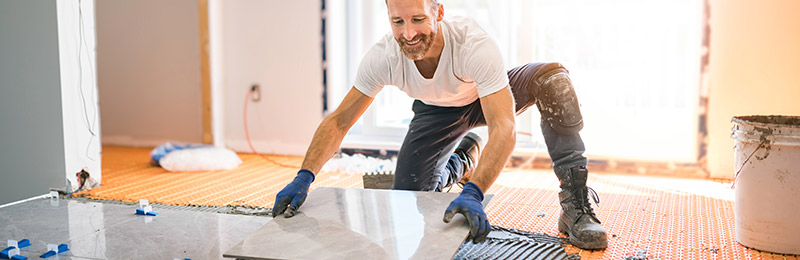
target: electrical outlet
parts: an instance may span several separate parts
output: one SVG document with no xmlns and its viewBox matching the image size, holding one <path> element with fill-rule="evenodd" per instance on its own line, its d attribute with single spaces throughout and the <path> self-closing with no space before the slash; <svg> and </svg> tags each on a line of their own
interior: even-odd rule
<svg viewBox="0 0 800 260">
<path fill-rule="evenodd" d="M 250 89 L 251 93 L 251 98 L 253 102 L 257 102 L 261 100 L 260 85 L 258 84 L 253 84 Z"/>
</svg>

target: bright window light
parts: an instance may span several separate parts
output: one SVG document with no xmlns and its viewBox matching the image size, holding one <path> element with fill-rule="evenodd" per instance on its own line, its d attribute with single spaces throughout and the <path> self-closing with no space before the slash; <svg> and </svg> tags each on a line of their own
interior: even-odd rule
<svg viewBox="0 0 800 260">
<path fill-rule="evenodd" d="M 699 78 L 701 51 L 702 2 L 689 0 L 665 0 L 647 1 L 625 0 L 607 1 L 573 0 L 439 0 L 445 7 L 445 17 L 471 16 L 491 34 L 500 47 L 507 69 L 531 62 L 560 62 L 569 70 L 581 103 L 586 128 L 581 132 L 589 156 L 654 161 L 696 162 L 698 147 L 698 124 Z M 328 16 L 331 22 L 330 34 L 344 34 L 337 37 L 339 49 L 328 49 L 329 53 L 340 51 L 345 52 L 342 59 L 330 61 L 329 68 L 338 65 L 338 82 L 329 82 L 330 104 L 336 105 L 351 87 L 361 58 L 378 39 L 390 32 L 384 1 L 356 0 L 332 8 L 339 12 Z M 371 148 L 398 149 L 411 119 L 411 97 L 388 85 L 376 98 L 374 103 L 344 141 L 343 146 Z M 519 136 L 517 150 L 544 151 L 539 125 L 539 112 L 533 107 L 517 118 L 519 131 L 533 134 Z"/>
</svg>

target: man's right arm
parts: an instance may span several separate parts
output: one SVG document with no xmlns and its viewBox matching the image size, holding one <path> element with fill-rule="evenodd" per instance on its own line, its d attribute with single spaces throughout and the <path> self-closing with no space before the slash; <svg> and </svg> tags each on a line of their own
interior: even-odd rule
<svg viewBox="0 0 800 260">
<path fill-rule="evenodd" d="M 306 152 L 302 166 L 294 180 L 277 193 L 272 212 L 272 216 L 278 216 L 282 214 L 286 217 L 293 217 L 305 200 L 311 183 L 315 180 L 316 174 L 338 149 L 344 137 L 352 126 L 371 104 L 375 95 L 385 84 L 389 75 L 386 57 L 383 53 L 382 47 L 376 44 L 362 60 L 356 75 L 355 84 L 347 94 L 334 112 L 324 118 L 318 127 Z"/>
<path fill-rule="evenodd" d="M 369 106 L 374 99 L 362 93 L 353 86 L 344 98 L 336 110 L 332 113 L 324 118 L 318 127 L 309 146 L 302 164 L 302 168 L 310 171 L 316 174 L 338 149 L 342 140 L 348 131 Z"/>
<path fill-rule="evenodd" d="M 293 181 L 283 188 L 276 196 L 272 212 L 273 217 L 283 214 L 287 217 L 291 217 L 295 215 L 298 208 L 304 203 L 310 184 L 315 180 L 315 174 L 333 154 L 336 151 L 345 135 L 350 128 L 364 112 L 374 99 L 352 87 L 337 109 L 331 114 L 325 117 L 318 127 L 315 133 L 311 143 L 306 153 L 302 167 Z"/>
</svg>

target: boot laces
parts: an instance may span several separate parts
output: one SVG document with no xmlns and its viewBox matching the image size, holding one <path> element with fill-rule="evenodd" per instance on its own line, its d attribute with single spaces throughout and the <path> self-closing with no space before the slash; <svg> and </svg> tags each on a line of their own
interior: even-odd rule
<svg viewBox="0 0 800 260">
<path fill-rule="evenodd" d="M 476 167 L 475 164 L 474 159 L 467 155 L 466 151 L 462 150 L 459 150 L 455 152 L 458 156 L 464 163 L 464 176 L 468 168 L 475 167 Z M 469 181 L 468 179 L 464 179 L 463 174 L 462 177 L 461 181 L 457 182 L 456 181 L 456 185 L 460 187 L 459 188 L 463 189 L 467 181 Z"/>
<path fill-rule="evenodd" d="M 593 211 L 593 209 L 589 200 L 590 196 L 595 203 L 595 204 L 599 205 L 600 201 L 599 196 L 591 187 L 586 186 L 586 187 L 575 189 L 573 191 L 573 195 L 574 203 L 581 210 L 578 212 L 578 216 L 575 220 L 576 224 L 580 220 L 583 215 L 589 215 L 593 219 L 600 223 L 599 219 L 597 219 L 596 215 Z"/>
</svg>

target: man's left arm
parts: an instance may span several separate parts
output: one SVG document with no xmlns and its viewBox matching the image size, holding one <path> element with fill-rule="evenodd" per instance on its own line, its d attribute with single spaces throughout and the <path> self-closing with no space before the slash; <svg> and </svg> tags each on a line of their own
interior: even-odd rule
<svg viewBox="0 0 800 260">
<path fill-rule="evenodd" d="M 514 103 L 513 97 L 509 87 L 506 87 L 492 94 L 486 96 L 480 99 L 482 110 L 488 126 L 489 134 L 489 138 L 480 156 L 479 162 L 471 180 L 484 192 L 490 188 L 504 167 L 514 148 L 516 141 Z"/>
<path fill-rule="evenodd" d="M 481 98 L 480 100 L 482 108 L 489 130 L 489 139 L 484 149 L 471 181 L 467 183 L 459 196 L 451 202 L 445 212 L 443 220 L 448 224 L 457 213 L 465 216 L 470 228 L 468 240 L 478 243 L 483 242 L 491 231 L 491 226 L 481 204 L 484 197 L 483 192 L 489 189 L 498 176 L 508 159 L 515 145 L 515 125 L 514 102 L 509 86 L 494 93 Z"/>
</svg>

